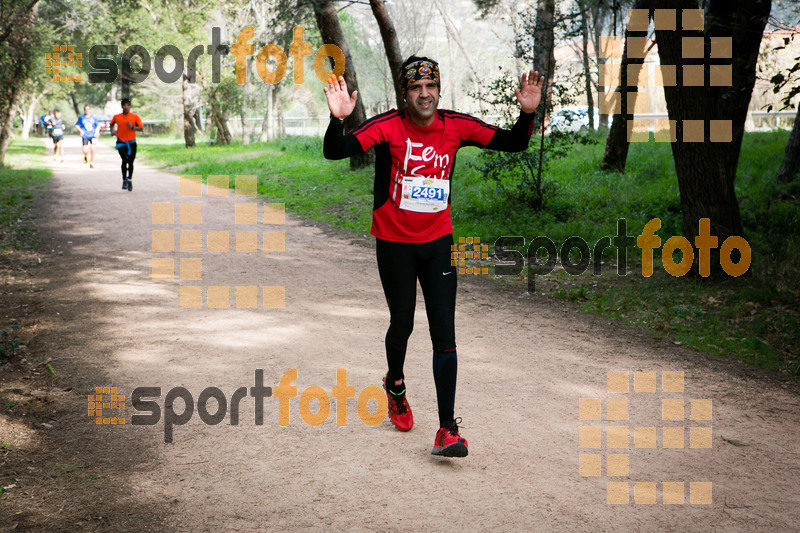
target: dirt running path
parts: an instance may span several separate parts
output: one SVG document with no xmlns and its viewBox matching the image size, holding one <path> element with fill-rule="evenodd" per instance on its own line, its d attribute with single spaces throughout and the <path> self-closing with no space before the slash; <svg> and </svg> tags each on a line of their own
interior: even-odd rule
<svg viewBox="0 0 800 533">
<path fill-rule="evenodd" d="M 795 530 L 799 521 L 800 412 L 797 392 L 731 363 L 720 363 L 666 342 L 657 342 L 625 326 L 578 313 L 561 303 L 517 292 L 497 293 L 487 282 L 460 277 L 457 316 L 459 375 L 456 409 L 471 450 L 467 459 L 440 459 L 429 455 L 437 425 L 429 340 L 421 296 L 407 358 L 406 375 L 416 426 L 402 435 L 386 421 L 372 428 L 359 421 L 354 398 L 347 402 L 347 427 L 337 427 L 334 400 L 326 423 L 312 428 L 299 417 L 298 398 L 291 399 L 289 427 L 279 426 L 277 398 L 264 400 L 264 425 L 254 425 L 252 397 L 241 400 L 239 426 L 202 424 L 196 411 L 188 424 L 174 428 L 174 442 L 165 445 L 163 426 L 94 426 L 88 417 L 79 419 L 88 438 L 114 440 L 148 455 L 129 483 L 143 514 L 149 506 L 168 505 L 165 531 L 255 531 L 300 530 L 399 531 L 464 530 L 468 531 Z M 365 387 L 379 385 L 386 366 L 382 346 L 388 315 L 371 248 L 333 236 L 296 217 L 287 215 L 285 226 L 235 226 L 233 204 L 253 199 L 235 196 L 191 198 L 179 196 L 179 178 L 136 163 L 133 192 L 120 191 L 119 158 L 109 147 L 99 146 L 97 168 L 89 172 L 78 159 L 76 138 L 67 138 L 68 163 L 57 164 L 48 216 L 66 251 L 60 267 L 65 279 L 52 297 L 70 311 L 61 331 L 85 339 L 65 364 L 66 371 L 79 374 L 86 365 L 101 366 L 113 385 L 128 393 L 139 386 L 162 387 L 161 407 L 168 390 L 182 385 L 196 398 L 205 387 L 218 386 L 229 399 L 236 388 L 253 386 L 255 369 L 264 369 L 264 385 L 275 387 L 286 370 L 296 368 L 298 392 L 316 384 L 330 393 L 341 367 L 358 395 Z M 284 285 L 286 297 L 284 309 L 180 309 L 178 286 L 201 283 L 151 280 L 151 260 L 154 256 L 175 258 L 188 257 L 203 258 L 203 285 Z M 182 228 L 223 231 L 285 229 L 285 253 L 150 253 L 153 229 L 180 230 L 178 203 L 202 202 L 202 225 Z M 629 449 L 579 449 L 579 426 L 630 426 Z M 579 398 L 602 398 L 603 421 L 579 421 Z M 153 202 L 174 203 L 176 225 L 153 226 L 151 216 Z M 629 371 L 630 394 L 605 392 L 607 371 Z M 686 420 L 661 421 L 662 399 L 684 399 Z M 658 392 L 633 392 L 633 371 L 656 371 Z M 627 482 L 630 504 L 607 505 L 606 482 Z M 607 398 L 628 398 L 629 421 L 607 421 Z M 579 476 L 579 453 L 602 455 L 600 476 Z M 712 399 L 713 421 L 690 420 L 690 399 Z M 634 427 L 656 427 L 657 449 L 634 448 Z M 684 371 L 684 393 L 661 392 L 663 371 Z M 686 427 L 682 449 L 663 449 L 662 427 Z M 684 482 L 684 505 L 665 505 L 662 482 Z M 628 475 L 608 477 L 606 454 L 628 454 Z M 712 427 L 711 449 L 690 448 L 690 427 Z M 655 505 L 634 504 L 635 482 L 655 482 Z M 703 494 L 691 482 L 712 482 L 712 504 L 689 503 Z M 114 461 L 131 461 L 124 450 Z"/>
</svg>

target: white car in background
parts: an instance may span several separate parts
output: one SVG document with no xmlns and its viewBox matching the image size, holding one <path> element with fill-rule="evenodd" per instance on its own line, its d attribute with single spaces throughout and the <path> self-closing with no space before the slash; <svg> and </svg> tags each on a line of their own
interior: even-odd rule
<svg viewBox="0 0 800 533">
<path fill-rule="evenodd" d="M 554 111 L 550 118 L 549 128 L 554 131 L 569 131 L 573 132 L 589 126 L 588 106 L 567 106 Z M 594 108 L 594 125 L 596 129 L 599 122 L 599 112 L 596 106 Z"/>
</svg>

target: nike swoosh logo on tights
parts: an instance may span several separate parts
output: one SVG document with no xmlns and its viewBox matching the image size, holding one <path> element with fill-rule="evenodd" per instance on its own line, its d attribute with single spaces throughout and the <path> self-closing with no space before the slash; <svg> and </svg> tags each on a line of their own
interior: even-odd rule
<svg viewBox="0 0 800 533">
<path fill-rule="evenodd" d="M 443 272 L 443 276 L 444 276 L 448 275 L 452 273 L 452 271 L 448 271 L 450 272 Z"/>
</svg>

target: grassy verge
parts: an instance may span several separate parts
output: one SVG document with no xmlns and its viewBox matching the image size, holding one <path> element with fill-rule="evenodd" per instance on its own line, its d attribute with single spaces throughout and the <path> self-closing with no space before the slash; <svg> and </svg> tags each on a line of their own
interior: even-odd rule
<svg viewBox="0 0 800 533">
<path fill-rule="evenodd" d="M 15 140 L 9 145 L 4 167 L 0 168 L 0 252 L 15 250 L 30 249 L 38 243 L 35 232 L 31 226 L 33 204 L 35 199 L 36 191 L 44 188 L 53 173 L 43 165 L 37 157 L 46 153 L 46 147 L 38 140 Z"/>
<path fill-rule="evenodd" d="M 641 326 L 653 335 L 717 355 L 740 360 L 773 371 L 800 376 L 800 314 L 797 304 L 800 294 L 800 272 L 793 258 L 800 252 L 800 210 L 797 185 L 778 189 L 773 182 L 788 138 L 788 132 L 746 133 L 735 185 L 747 239 L 753 251 L 749 276 L 715 281 L 671 277 L 662 269 L 660 249 L 655 252 L 655 275 L 645 279 L 641 274 L 640 249 L 628 247 L 629 274 L 621 276 L 615 273 L 615 250 L 605 252 L 602 275 L 569 276 L 562 268 L 536 278 L 533 296 L 568 299 L 587 312 L 598 313 Z M 483 177 L 481 151 L 470 147 L 459 152 L 452 199 L 455 236 L 477 236 L 492 244 L 499 236 L 548 237 L 559 247 L 570 236 L 581 236 L 591 248 L 601 237 L 617 235 L 617 219 L 626 219 L 628 235 L 638 235 L 647 221 L 658 217 L 663 225 L 657 233 L 664 243 L 670 236 L 681 235 L 680 198 L 670 147 L 664 143 L 632 143 L 625 174 L 598 171 L 605 141 L 600 135 L 597 144 L 575 146 L 568 156 L 553 162 L 547 173 L 549 191 L 544 209 L 537 212 L 507 200 L 496 183 Z M 368 234 L 372 202 L 372 169 L 350 171 L 347 161 L 332 162 L 322 159 L 322 139 L 298 137 L 267 143 L 221 147 L 200 146 L 187 151 L 178 139 L 143 139 L 140 155 L 177 173 L 231 175 L 257 174 L 259 193 L 274 201 L 284 201 L 290 211 L 352 231 Z M 525 280 L 506 280 L 498 286 L 506 290 L 526 291 Z"/>
</svg>

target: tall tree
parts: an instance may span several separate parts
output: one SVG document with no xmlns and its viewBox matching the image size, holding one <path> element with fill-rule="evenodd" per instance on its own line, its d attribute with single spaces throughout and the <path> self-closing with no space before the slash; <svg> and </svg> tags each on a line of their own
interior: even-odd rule
<svg viewBox="0 0 800 533">
<path fill-rule="evenodd" d="M 316 22 L 324 43 L 337 45 L 342 51 L 345 57 L 345 71 L 343 76 L 350 92 L 358 90 L 358 85 L 356 73 L 346 41 L 340 25 L 335 7 L 330 0 L 312 0 Z M 345 128 L 349 130 L 356 127 L 366 120 L 366 116 L 361 96 L 359 93 L 354 111 L 345 121 Z M 374 160 L 373 150 L 349 158 L 351 169 L 360 168 L 372 164 Z"/>
<path fill-rule="evenodd" d="M 390 17 L 383 0 L 370 0 L 370 4 L 372 11 L 380 30 L 386 54 L 394 84 L 397 105 L 397 109 L 403 109 L 405 105 L 400 89 L 399 80 L 400 70 L 403 60 L 402 55 L 394 25 Z"/>
<path fill-rule="evenodd" d="M 545 76 L 545 82 L 542 88 L 541 107 L 543 113 L 537 113 L 537 121 L 541 126 L 544 116 L 550 112 L 552 104 L 552 93 L 551 89 L 555 67 L 554 43 L 555 11 L 555 0 L 538 0 L 536 21 L 534 31 L 534 70 Z"/>
<path fill-rule="evenodd" d="M 624 172 L 629 148 L 628 133 L 628 121 L 633 119 L 633 110 L 628 109 L 628 101 L 627 94 L 637 92 L 638 88 L 635 84 L 628 87 L 628 65 L 640 65 L 644 63 L 644 57 L 643 50 L 637 50 L 634 54 L 629 48 L 629 37 L 642 37 L 647 35 L 647 31 L 632 31 L 626 25 L 622 58 L 620 69 L 620 82 L 615 92 L 620 95 L 621 113 L 613 115 L 612 124 L 607 137 L 604 156 L 601 165 L 601 170 L 615 170 L 619 172 Z M 650 0 L 636 0 L 632 9 L 647 9 Z"/>
<path fill-rule="evenodd" d="M 798 111 L 795 117 L 793 127 L 786 147 L 783 161 L 778 173 L 777 178 L 778 183 L 787 183 L 795 179 L 800 171 L 800 105 L 798 105 Z"/>
<path fill-rule="evenodd" d="M 592 73 L 590 68 L 588 47 L 589 41 L 589 7 L 586 0 L 578 0 L 578 5 L 580 17 L 580 24 L 582 41 L 581 52 L 584 71 L 585 83 L 585 92 L 587 100 L 587 110 L 589 126 L 591 129 L 595 129 L 594 118 L 594 107 L 593 94 Z"/>
<path fill-rule="evenodd" d="M 748 107 L 756 77 L 755 72 L 762 35 L 770 13 L 771 0 L 707 0 L 704 11 L 697 11 L 704 19 L 703 29 L 684 29 L 679 22 L 678 30 L 656 29 L 655 33 L 661 65 L 676 65 L 677 85 L 664 87 L 669 119 L 676 122 L 676 139 L 672 146 L 681 199 L 683 232 L 694 247 L 700 219 L 707 218 L 711 220 L 711 234 L 717 236 L 719 246 L 729 237 L 743 235 L 743 227 L 734 185 Z M 685 10 L 701 10 L 698 0 L 651 0 L 651 7 L 676 10 L 679 15 Z M 713 274 L 721 274 L 718 248 L 711 248 L 710 264 Z M 691 45 L 696 41 L 688 40 L 685 54 L 683 38 L 699 38 L 700 48 L 693 50 Z M 700 86 L 690 75 L 698 79 L 701 73 L 706 82 Z M 695 250 L 694 269 L 696 273 L 700 254 Z M 709 83 L 710 75 L 718 78 L 715 84 Z M 683 82 L 698 84 L 692 87 Z M 723 59 L 707 59 L 715 56 Z M 730 84 L 725 78 L 728 72 Z"/>
<path fill-rule="evenodd" d="M 0 166 L 3 166 L 6 152 L 12 135 L 13 118 L 21 90 L 29 75 L 37 41 L 36 20 L 38 0 L 27 0 L 23 2 L 16 0 L 0 0 Z"/>
</svg>

